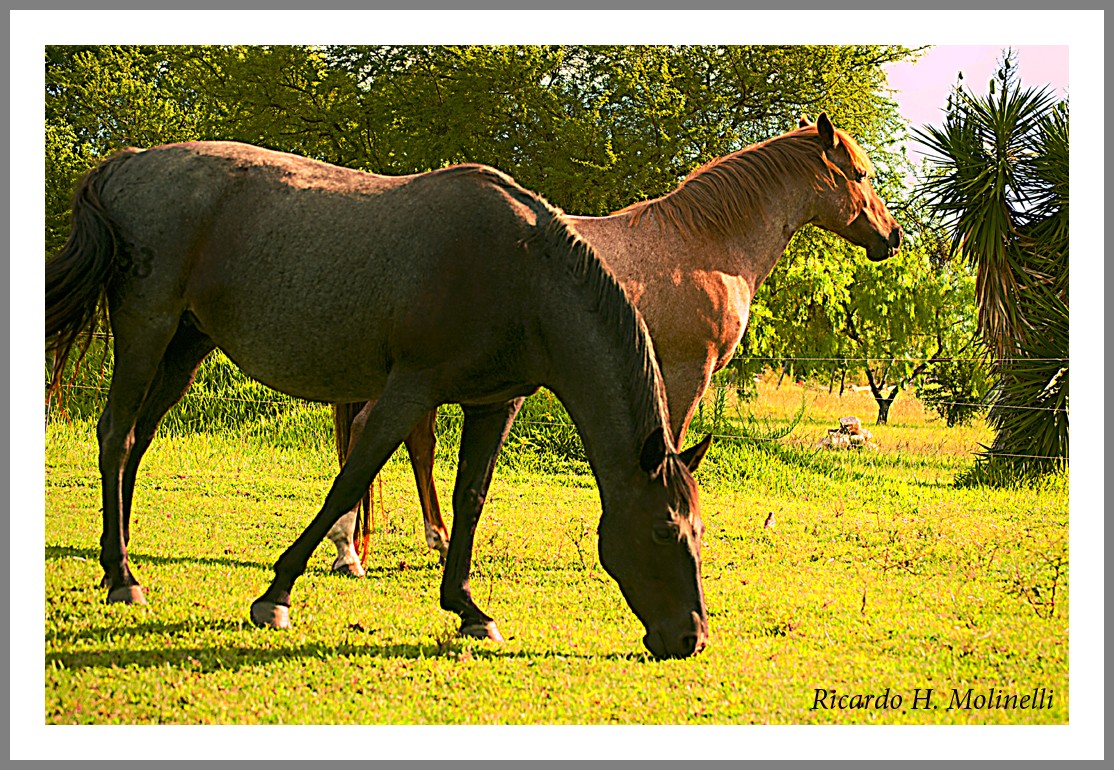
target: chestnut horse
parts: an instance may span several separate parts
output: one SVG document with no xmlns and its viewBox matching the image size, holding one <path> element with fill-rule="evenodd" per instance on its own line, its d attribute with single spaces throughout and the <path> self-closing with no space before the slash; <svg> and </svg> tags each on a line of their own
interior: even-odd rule
<svg viewBox="0 0 1114 770">
<path fill-rule="evenodd" d="M 375 401 L 318 514 L 274 565 L 275 579 L 250 610 L 256 625 L 287 628 L 292 589 L 316 546 L 340 517 L 356 505 L 381 467 L 418 422 L 443 403 L 460 403 L 465 414 L 453 502 L 454 526 L 440 593 L 441 607 L 460 616 L 462 634 L 499 640 L 497 625 L 473 601 L 468 587 L 474 535 L 500 447 L 524 398 L 543 385 L 557 394 L 576 421 L 599 485 L 602 507 L 598 544 L 600 560 L 645 628 L 644 644 L 657 657 L 692 656 L 704 647 L 708 626 L 700 573 L 701 516 L 692 472 L 707 446 L 676 453 L 661 378 L 645 323 L 590 246 L 569 228 L 561 212 L 494 169 L 469 164 L 406 177 L 381 177 L 234 142 L 195 142 L 120 153 L 87 174 L 75 195 L 70 240 L 46 268 L 46 338 L 55 355 L 55 384 L 67 355 L 108 311 L 116 362 L 104 411 L 97 426 L 103 509 L 101 556 L 108 602 L 144 603 L 144 593 L 128 564 L 129 523 L 137 469 L 163 415 L 186 393 L 203 358 L 218 347 L 248 375 L 279 391 L 321 402 Z"/>
<path fill-rule="evenodd" d="M 864 248 L 869 259 L 879 262 L 897 252 L 903 232 L 870 185 L 871 162 L 857 142 L 822 113 L 814 125 L 803 117 L 797 129 L 707 163 L 689 174 L 679 187 L 657 199 L 639 202 L 607 217 L 567 216 L 570 223 L 600 254 L 645 319 L 659 357 L 676 446 L 682 446 L 688 426 L 714 372 L 728 365 L 745 331 L 751 300 L 800 226 L 812 223 Z M 432 478 L 435 414 L 425 416 L 405 441 L 415 473 L 429 547 L 444 556 L 449 545 Z M 358 514 L 354 509 L 328 535 L 338 550 L 333 570 L 358 575 L 364 573 L 352 539 Z M 362 404 L 335 405 L 335 425 L 342 458 L 363 423 Z"/>
</svg>

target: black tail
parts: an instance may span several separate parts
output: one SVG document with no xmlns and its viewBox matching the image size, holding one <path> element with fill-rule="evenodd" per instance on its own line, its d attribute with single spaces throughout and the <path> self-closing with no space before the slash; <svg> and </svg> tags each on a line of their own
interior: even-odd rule
<svg viewBox="0 0 1114 770">
<path fill-rule="evenodd" d="M 98 321 L 106 315 L 106 290 L 119 266 L 119 245 L 110 219 L 101 202 L 101 194 L 106 181 L 121 162 L 134 155 L 137 150 L 126 150 L 105 161 L 86 175 L 75 193 L 71 217 L 71 232 L 62 250 L 45 264 L 45 317 L 46 349 L 54 355 L 50 392 L 58 389 L 64 364 L 72 349 L 83 337 L 82 354 L 87 349 Z"/>
<path fill-rule="evenodd" d="M 351 434 L 351 427 L 356 417 L 366 404 L 366 402 L 333 404 L 334 429 L 339 462 L 342 468 L 347 458 Z M 365 560 L 368 548 L 371 529 L 371 487 L 362 496 L 356 516 L 355 531 L 355 544 L 362 564 Z"/>
</svg>

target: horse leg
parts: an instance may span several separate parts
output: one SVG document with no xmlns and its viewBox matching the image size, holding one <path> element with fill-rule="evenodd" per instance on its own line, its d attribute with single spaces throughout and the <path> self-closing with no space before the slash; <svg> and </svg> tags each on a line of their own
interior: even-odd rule
<svg viewBox="0 0 1114 770">
<path fill-rule="evenodd" d="M 124 469 L 122 488 L 123 504 L 123 535 L 125 544 L 130 543 L 130 521 L 134 486 L 140 461 L 154 439 L 158 426 L 165 415 L 185 394 L 192 384 L 198 367 L 203 359 L 215 348 L 208 337 L 191 325 L 181 324 L 162 359 L 157 373 L 138 415 L 134 431 L 134 443 Z"/>
<path fill-rule="evenodd" d="M 97 426 L 99 449 L 99 468 L 102 480 L 102 527 L 100 563 L 104 571 L 104 583 L 108 589 L 107 602 L 145 603 L 142 587 L 131 573 L 127 560 L 126 511 L 131 495 L 126 489 L 126 470 L 136 443 L 136 423 L 152 384 L 157 377 L 162 359 L 176 333 L 177 319 L 162 318 L 162 323 L 128 318 L 121 311 L 114 318 L 116 361 L 105 407 Z"/>
<path fill-rule="evenodd" d="M 424 527 L 427 545 L 439 554 L 439 561 L 443 565 L 447 557 L 449 536 L 442 517 L 433 477 L 433 468 L 436 443 L 435 433 L 436 409 L 432 411 L 420 420 L 404 441 L 411 461 L 423 514 Z M 365 574 L 354 545 L 354 536 L 358 514 L 358 506 L 342 516 L 329 532 L 327 536 L 336 549 L 337 555 L 332 566 L 332 572 L 360 577 Z M 348 428 L 349 436 L 348 452 L 362 432 L 366 423 L 368 414 L 375 402 L 370 402 L 354 416 Z"/>
<path fill-rule="evenodd" d="M 506 438 L 512 423 L 524 399 L 518 398 L 505 403 L 478 407 L 465 407 L 457 476 L 453 499 L 453 526 L 446 564 L 441 585 L 441 607 L 461 617 L 460 635 L 503 641 L 493 619 L 478 608 L 471 597 L 469 579 L 475 531 L 490 483 L 497 456 Z"/>
<path fill-rule="evenodd" d="M 340 517 L 327 534 L 327 538 L 332 542 L 336 550 L 336 556 L 330 570 L 335 574 L 353 577 L 363 577 L 366 573 L 355 547 L 355 531 L 359 509 L 358 505 Z"/>
<path fill-rule="evenodd" d="M 305 570 L 312 553 L 336 522 L 357 504 L 379 471 L 419 419 L 430 410 L 432 404 L 415 399 L 416 390 L 396 378 L 392 378 L 383 394 L 370 411 L 367 424 L 351 450 L 340 473 L 335 479 L 320 511 L 296 540 L 279 558 L 274 566 L 275 578 L 263 595 L 252 604 L 250 616 L 255 625 L 283 628 L 289 627 L 290 593 L 296 580 Z"/>
<path fill-rule="evenodd" d="M 360 578 L 366 574 L 355 546 L 355 533 L 360 505 L 359 501 L 354 507 L 341 516 L 326 535 L 336 548 L 336 556 L 331 567 L 332 573 Z M 347 442 L 342 444 L 341 468 L 362 434 L 369 415 L 376 402 L 366 402 L 346 426 Z M 341 420 L 337 419 L 335 427 L 339 442 L 343 440 Z M 350 408 L 347 404 L 342 405 L 338 404 L 335 408 L 339 410 Z M 369 497 L 362 497 L 369 502 L 367 515 L 371 514 Z"/>
<path fill-rule="evenodd" d="M 424 528 L 427 544 L 430 549 L 438 552 L 440 564 L 445 565 L 449 548 L 449 536 L 441 512 L 433 477 L 433 469 L 436 444 L 435 430 L 436 410 L 431 410 L 413 429 L 405 440 L 417 486 L 423 517 Z"/>
<path fill-rule="evenodd" d="M 667 364 L 663 362 L 661 368 L 667 395 L 670 419 L 670 425 L 674 438 L 674 445 L 679 449 L 682 444 L 697 407 L 708 387 L 715 362 L 712 358 L 702 362 L 698 360 Z"/>
</svg>

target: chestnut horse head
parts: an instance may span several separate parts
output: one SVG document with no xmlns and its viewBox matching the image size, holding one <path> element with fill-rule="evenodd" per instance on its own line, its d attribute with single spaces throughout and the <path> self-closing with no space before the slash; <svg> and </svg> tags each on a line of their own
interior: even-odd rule
<svg viewBox="0 0 1114 770">
<path fill-rule="evenodd" d="M 895 254 L 900 247 L 903 231 L 871 185 L 872 165 L 858 143 L 846 132 L 834 127 L 826 113 L 821 113 L 815 125 L 803 116 L 794 135 L 815 136 L 818 141 L 827 174 L 821 177 L 823 184 L 818 186 L 819 194 L 812 223 L 837 234 L 854 244 L 864 248 L 869 259 L 873 261 L 881 261 Z"/>
</svg>

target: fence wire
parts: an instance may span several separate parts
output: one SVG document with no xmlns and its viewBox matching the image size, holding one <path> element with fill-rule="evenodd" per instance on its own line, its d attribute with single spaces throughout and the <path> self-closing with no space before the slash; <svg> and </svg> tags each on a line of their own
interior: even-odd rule
<svg viewBox="0 0 1114 770">
<path fill-rule="evenodd" d="M 278 406 L 288 406 L 292 404 L 317 404 L 329 406 L 320 402 L 311 402 L 291 397 L 286 400 L 266 398 L 244 398 L 204 393 L 187 392 L 182 400 L 199 399 Z M 748 442 L 781 441 L 788 436 L 756 436 L 725 434 L 712 432 L 712 437 L 720 440 Z M 515 425 L 526 425 L 552 428 L 577 429 L 573 422 L 543 421 L 520 418 L 515 420 Z M 1067 464 L 1070 458 L 1049 456 L 992 452 L 993 456 L 1020 458 L 1038 460 L 1061 460 Z M 1057 408 L 995 405 L 999 408 L 1025 409 L 1068 413 L 1068 409 Z M 75 383 L 64 387 L 100 392 L 107 392 L 109 387 L 85 385 Z M 708 390 L 733 390 L 736 386 L 728 385 L 710 385 Z M 988 406 L 983 404 L 974 404 L 959 402 L 939 402 L 962 406 Z M 462 419 L 458 416 L 451 415 L 439 419 Z"/>
</svg>

